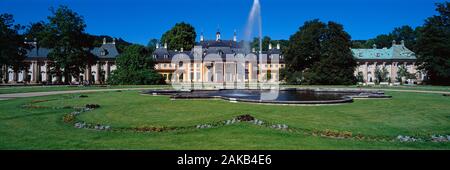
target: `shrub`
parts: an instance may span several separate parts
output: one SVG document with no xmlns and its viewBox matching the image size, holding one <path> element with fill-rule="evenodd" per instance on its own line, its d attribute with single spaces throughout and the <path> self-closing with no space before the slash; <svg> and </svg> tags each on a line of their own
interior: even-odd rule
<svg viewBox="0 0 450 170">
<path fill-rule="evenodd" d="M 63 121 L 66 123 L 70 123 L 74 121 L 75 120 L 75 116 L 72 114 L 66 114 L 65 116 L 64 114 Z"/>
</svg>

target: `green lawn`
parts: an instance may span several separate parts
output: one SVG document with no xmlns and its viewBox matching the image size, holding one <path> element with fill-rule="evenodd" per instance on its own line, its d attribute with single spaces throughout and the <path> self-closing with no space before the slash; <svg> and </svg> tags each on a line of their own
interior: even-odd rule
<svg viewBox="0 0 450 170">
<path fill-rule="evenodd" d="M 367 100 L 357 100 L 353 103 L 349 104 L 325 106 L 280 106 L 238 103 L 231 103 L 221 100 L 177 100 L 173 101 L 164 96 L 156 96 L 142 95 L 137 91 L 125 91 L 121 92 L 106 92 L 88 93 L 86 98 L 75 98 L 77 94 L 28 98 L 0 101 L 0 149 L 450 149 L 450 143 L 419 142 L 413 143 L 403 143 L 384 139 L 394 138 L 398 135 L 406 135 L 426 137 L 435 134 L 450 135 L 450 97 L 445 97 L 439 94 L 431 94 L 396 92 L 387 92 L 393 99 Z M 273 123 L 287 124 L 293 130 L 285 131 L 258 126 L 247 123 L 242 123 L 207 129 L 192 129 L 163 132 L 109 132 L 81 129 L 77 129 L 62 121 L 63 114 L 71 113 L 72 109 L 54 109 L 50 107 L 75 106 L 83 106 L 87 104 L 100 104 L 102 108 L 89 112 L 84 113 L 77 118 L 86 122 L 108 124 L 114 127 L 135 127 L 152 126 L 185 127 L 231 119 L 237 115 L 250 114 L 258 119 Z M 382 139 L 380 140 L 336 139 L 311 135 L 310 131 L 324 131 L 328 129 L 335 131 L 348 131 L 355 135 L 359 135 Z M 27 108 L 22 106 L 29 104 L 36 106 L 48 106 L 51 108 Z"/>
<path fill-rule="evenodd" d="M 66 86 L 63 85 L 59 86 L 0 86 L 0 94 L 17 93 L 37 92 L 54 91 L 82 90 L 103 89 L 110 89 L 131 88 L 171 88 L 171 85 L 134 85 L 104 86 L 86 86 L 88 87 L 80 86 Z M 426 86 L 420 85 L 418 86 L 383 86 L 363 87 L 361 88 L 368 89 L 386 89 L 391 90 L 389 89 L 396 90 L 414 90 L 437 91 L 441 91 L 450 92 L 450 86 Z M 280 85 L 280 87 L 287 87 L 310 88 L 360 88 L 356 86 L 343 86 L 345 85 L 340 86 L 332 85 L 334 86 L 320 85 Z"/>
</svg>

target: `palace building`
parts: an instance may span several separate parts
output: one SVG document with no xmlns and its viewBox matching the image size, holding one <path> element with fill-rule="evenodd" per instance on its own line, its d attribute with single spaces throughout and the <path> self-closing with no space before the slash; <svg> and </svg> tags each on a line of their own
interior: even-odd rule
<svg viewBox="0 0 450 170">
<path fill-rule="evenodd" d="M 166 43 L 162 46 L 158 45 L 152 56 L 156 62 L 155 70 L 163 76 L 167 83 L 174 81 L 184 83 L 213 83 L 244 82 L 248 83 L 257 82 L 278 82 L 279 78 L 279 70 L 285 67 L 284 59 L 279 43 L 274 46 L 270 44 L 267 51 L 246 50 L 245 45 L 242 41 L 237 41 L 236 31 L 232 40 L 221 40 L 221 32 L 216 32 L 216 40 L 205 40 L 202 33 L 200 37 L 200 42 L 197 42 L 192 50 L 186 51 L 182 49 L 174 50 L 169 50 Z M 397 71 L 402 67 L 406 68 L 408 73 L 416 75 L 415 81 L 419 82 L 424 79 L 425 74 L 417 70 L 415 53 L 404 46 L 404 40 L 397 44 L 394 40 L 391 48 L 378 48 L 374 45 L 372 49 L 350 49 L 357 61 L 358 65 L 354 72 L 355 76 L 362 76 L 365 84 L 372 84 L 376 81 L 375 74 L 376 69 L 384 69 L 388 71 L 389 83 L 396 83 L 398 79 Z M 62 82 L 67 78 L 63 77 L 58 77 L 51 74 L 49 65 L 50 61 L 47 56 L 51 50 L 47 48 L 39 48 L 35 40 L 34 42 L 25 42 L 34 46 L 27 54 L 25 61 L 26 65 L 26 69 L 16 71 L 6 65 L 2 66 L 3 79 L 1 83 L 8 84 L 54 84 L 58 82 Z M 115 60 L 119 54 L 116 48 L 115 41 L 107 42 L 105 38 L 102 45 L 91 50 L 91 53 L 96 56 L 96 60 L 93 65 L 88 65 L 83 73 L 76 77 L 69 77 L 70 83 L 77 84 L 84 83 L 93 84 L 105 84 L 112 71 L 116 69 Z"/>
<path fill-rule="evenodd" d="M 216 32 L 216 40 L 205 40 L 203 34 L 200 36 L 200 42 L 196 43 L 193 49 L 189 51 L 184 51 L 183 49 L 175 50 L 168 50 L 166 43 L 163 47 L 157 47 L 152 56 L 156 61 L 155 69 L 162 74 L 167 82 L 175 81 L 180 82 L 202 83 L 203 82 L 217 83 L 232 82 L 253 82 L 264 81 L 273 82 L 278 81 L 279 73 L 279 69 L 285 67 L 283 60 L 283 55 L 281 54 L 280 43 L 274 49 L 271 44 L 268 51 L 245 50 L 243 41 L 237 42 L 236 31 L 232 40 L 221 40 L 221 32 Z M 175 56 L 184 56 L 186 61 L 173 63 Z M 260 53 L 263 57 L 258 57 Z M 244 61 L 239 59 L 245 58 Z M 174 71 L 182 70 L 178 72 Z"/>
<path fill-rule="evenodd" d="M 54 84 L 62 82 L 67 78 L 65 77 L 58 77 L 50 73 L 50 69 L 49 63 L 54 61 L 49 60 L 47 55 L 51 52 L 52 49 L 44 48 L 40 48 L 36 40 L 36 39 L 32 42 L 25 41 L 24 43 L 30 44 L 33 48 L 27 52 L 25 60 L 25 69 L 21 70 L 14 70 L 6 65 L 2 66 L 3 82 L 5 84 Z M 85 72 L 79 75 L 79 77 L 70 77 L 70 82 L 74 84 L 84 83 L 93 84 L 104 84 L 111 73 L 111 71 L 116 69 L 115 62 L 116 58 L 119 54 L 116 48 L 115 39 L 110 43 L 106 42 L 106 39 L 103 39 L 103 44 L 99 47 L 95 47 L 90 51 L 96 58 L 95 64 L 86 66 Z"/>
<path fill-rule="evenodd" d="M 388 83 L 396 83 L 398 76 L 397 74 L 400 67 L 406 68 L 407 72 L 416 76 L 415 81 L 420 82 L 425 78 L 425 74 L 417 70 L 416 61 L 416 56 L 414 52 L 405 47 L 405 43 L 403 39 L 399 45 L 394 39 L 390 48 L 386 47 L 379 49 L 374 44 L 372 49 L 352 49 L 353 54 L 357 61 L 358 65 L 355 71 L 355 76 L 362 75 L 364 80 L 364 83 L 371 84 L 376 81 L 375 75 L 375 71 L 378 69 L 382 70 L 383 68 L 388 71 L 387 78 L 391 81 Z"/>
</svg>

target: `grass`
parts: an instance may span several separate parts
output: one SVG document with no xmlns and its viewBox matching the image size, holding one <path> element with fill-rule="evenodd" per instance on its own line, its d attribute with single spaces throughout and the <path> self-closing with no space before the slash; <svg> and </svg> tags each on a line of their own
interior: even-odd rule
<svg viewBox="0 0 450 170">
<path fill-rule="evenodd" d="M 124 91 L 122 92 L 106 92 L 88 93 L 86 98 L 73 98 L 79 94 L 38 97 L 0 101 L 0 149 L 450 149 L 450 143 L 419 142 L 415 143 L 405 143 L 379 140 L 375 141 L 348 139 L 337 139 L 314 136 L 301 132 L 303 130 L 327 130 L 346 131 L 367 136 L 394 138 L 398 135 L 427 136 L 434 134 L 450 135 L 450 98 L 437 94 L 394 92 L 387 92 L 394 98 L 386 100 L 357 100 L 353 103 L 349 104 L 325 106 L 279 106 L 242 103 L 231 103 L 221 100 L 177 100 L 173 101 L 164 96 L 156 96 L 142 95 L 137 91 Z M 83 106 L 87 104 L 100 104 L 102 108 L 80 115 L 79 119 L 93 123 L 103 123 L 118 127 L 163 126 L 174 127 L 194 126 L 199 124 L 230 119 L 238 115 L 250 114 L 259 119 L 269 122 L 287 124 L 290 128 L 299 129 L 300 133 L 276 130 L 247 123 L 243 123 L 208 129 L 195 129 L 174 131 L 158 133 L 116 132 L 102 132 L 75 128 L 62 122 L 63 115 L 72 111 L 71 109 L 31 108 L 21 107 L 31 103 L 37 106 L 59 107 L 64 106 Z"/>
<path fill-rule="evenodd" d="M 0 86 L 0 94 L 20 93 L 35 92 L 57 91 L 80 90 L 107 89 L 112 89 L 135 88 L 171 88 L 171 85 L 133 85 L 101 86 L 68 86 L 62 85 L 60 86 Z M 398 90 L 414 90 L 435 91 L 439 91 L 450 92 L 450 86 L 431 86 L 420 85 L 416 86 L 371 86 L 361 87 L 364 89 L 377 89 Z M 361 88 L 356 86 L 346 86 L 342 85 L 340 86 L 332 85 L 334 86 L 322 85 L 281 85 L 281 87 L 292 87 L 309 88 L 307 87 L 316 88 Z"/>
</svg>

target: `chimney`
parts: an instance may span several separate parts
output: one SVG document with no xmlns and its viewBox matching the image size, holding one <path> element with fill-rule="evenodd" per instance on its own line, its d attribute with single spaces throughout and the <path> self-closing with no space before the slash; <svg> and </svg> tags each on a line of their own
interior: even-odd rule
<svg viewBox="0 0 450 170">
<path fill-rule="evenodd" d="M 113 40 L 112 44 L 116 44 L 116 38 L 113 38 Z"/>
<path fill-rule="evenodd" d="M 404 46 L 405 45 L 405 41 L 403 40 L 401 40 L 401 45 Z"/>
<path fill-rule="evenodd" d="M 277 49 L 280 50 L 281 48 L 279 41 L 277 44 Z"/>
<path fill-rule="evenodd" d="M 181 47 L 180 52 L 184 52 L 184 48 L 182 48 Z"/>
<path fill-rule="evenodd" d="M 392 42 L 392 46 L 396 45 L 396 41 L 394 39 Z"/>
<path fill-rule="evenodd" d="M 167 49 L 168 45 L 167 47 L 167 42 L 164 43 L 164 48 Z"/>
<path fill-rule="evenodd" d="M 234 32 L 233 41 L 236 42 L 237 42 L 237 36 L 236 29 Z"/>
<path fill-rule="evenodd" d="M 273 44 L 269 43 L 269 48 L 268 46 L 269 50 L 272 50 L 272 45 Z"/>
<path fill-rule="evenodd" d="M 156 49 L 159 49 L 160 48 L 160 44 L 158 43 L 156 43 Z"/>
<path fill-rule="evenodd" d="M 256 49 L 254 48 L 252 48 L 252 52 L 255 53 L 256 51 Z"/>
<path fill-rule="evenodd" d="M 372 45 L 373 49 L 377 49 L 377 45 L 375 44 Z"/>
<path fill-rule="evenodd" d="M 106 44 L 106 38 L 103 38 L 103 44 Z"/>
</svg>

